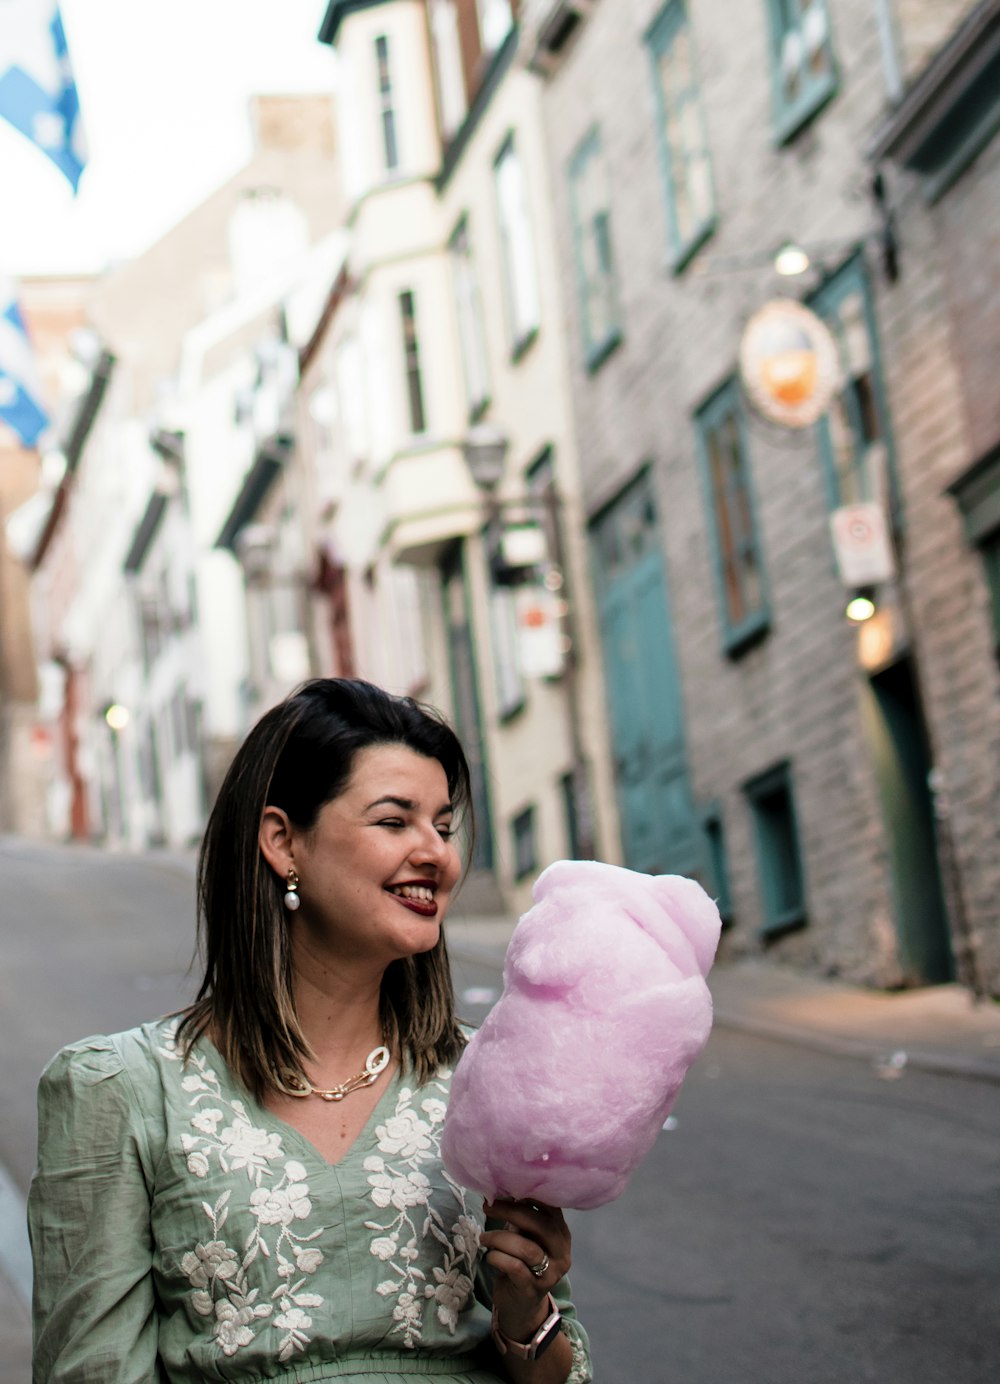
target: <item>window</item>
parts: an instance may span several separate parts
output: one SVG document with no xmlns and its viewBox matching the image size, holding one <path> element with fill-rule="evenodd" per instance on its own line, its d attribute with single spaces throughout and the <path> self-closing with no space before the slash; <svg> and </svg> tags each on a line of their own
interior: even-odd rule
<svg viewBox="0 0 1000 1384">
<path fill-rule="evenodd" d="M 704 814 L 702 821 L 708 855 L 709 877 L 705 882 L 705 888 L 715 899 L 724 926 L 731 924 L 733 917 L 724 829 L 721 812 L 714 807 Z"/>
<path fill-rule="evenodd" d="M 1000 656 L 1000 445 L 978 460 L 949 487 L 949 493 L 956 499 L 962 516 L 966 537 L 970 544 L 978 548 L 984 564 L 984 572 L 991 601 L 996 649 Z"/>
<path fill-rule="evenodd" d="M 837 343 L 843 384 L 819 426 L 819 442 L 831 508 L 867 500 L 892 500 L 894 490 L 890 436 L 884 390 L 880 370 L 873 307 L 863 262 L 858 256 L 831 278 L 811 300 L 811 306 L 825 320 Z"/>
<path fill-rule="evenodd" d="M 789 765 L 784 762 L 746 784 L 744 790 L 753 816 L 763 910 L 763 932 L 771 935 L 805 923 L 805 895 Z"/>
<path fill-rule="evenodd" d="M 434 67 L 441 133 L 445 141 L 450 140 L 462 124 L 467 110 L 457 6 L 454 0 L 430 0 L 430 25 L 435 58 Z"/>
<path fill-rule="evenodd" d="M 491 585 L 490 596 L 490 617 L 495 687 L 498 713 L 501 719 L 508 719 L 521 709 L 525 702 L 525 687 L 519 664 L 517 619 L 514 592 L 510 587 Z"/>
<path fill-rule="evenodd" d="M 586 791 L 586 785 L 578 782 L 578 773 L 582 774 L 582 768 L 577 774 L 572 770 L 560 777 L 560 784 L 567 844 L 567 858 L 575 860 L 583 858 L 580 827 L 580 812 L 579 807 L 580 793 Z"/>
<path fill-rule="evenodd" d="M 399 156 L 390 64 L 388 39 L 384 34 L 375 38 L 375 50 L 384 164 L 387 172 L 395 172 L 399 166 Z"/>
<path fill-rule="evenodd" d="M 610 222 L 610 201 L 606 167 L 596 126 L 586 137 L 573 157 L 569 169 L 571 214 L 580 303 L 582 334 L 587 368 L 594 371 L 621 339 L 616 283 L 613 264 Z"/>
<path fill-rule="evenodd" d="M 467 219 L 463 217 L 453 233 L 449 245 L 468 407 L 470 419 L 474 420 L 481 416 L 489 402 L 489 376 L 483 314 Z"/>
<path fill-rule="evenodd" d="M 731 379 L 701 410 L 696 419 L 714 541 L 717 576 L 724 630 L 724 649 L 735 656 L 767 631 L 769 619 L 761 552 L 755 521 L 750 487 L 749 462 L 737 381 Z"/>
<path fill-rule="evenodd" d="M 513 355 L 516 359 L 532 341 L 538 329 L 540 312 L 536 264 L 523 167 L 512 135 L 504 143 L 496 159 L 494 168 L 499 220 L 499 228 L 509 332 Z"/>
<path fill-rule="evenodd" d="M 405 363 L 409 427 L 412 433 L 417 434 L 424 432 L 426 426 L 415 312 L 414 293 L 408 289 L 399 294 Z"/>
<path fill-rule="evenodd" d="M 980 550 L 983 558 L 992 605 L 996 649 L 1000 654 L 1000 528 L 982 543 Z"/>
<path fill-rule="evenodd" d="M 779 142 L 788 141 L 826 102 L 836 90 L 836 75 L 826 0 L 767 0 L 770 12 L 771 58 L 776 136 Z"/>
<path fill-rule="evenodd" d="M 534 873 L 537 868 L 537 853 L 535 835 L 535 809 L 530 805 L 512 819 L 511 826 L 514 857 L 514 873 L 515 881 L 520 881 Z"/>
<path fill-rule="evenodd" d="M 667 206 L 668 232 L 675 268 L 681 268 L 711 233 L 715 223 L 715 205 L 710 157 L 700 97 L 694 46 L 684 0 L 671 0 L 646 36 L 651 58 L 658 119 L 658 139 Z"/>
</svg>

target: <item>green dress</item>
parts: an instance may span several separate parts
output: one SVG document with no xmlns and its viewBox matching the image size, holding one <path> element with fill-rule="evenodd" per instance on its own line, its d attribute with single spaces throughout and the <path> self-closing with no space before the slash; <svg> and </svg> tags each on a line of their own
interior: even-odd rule
<svg viewBox="0 0 1000 1384">
<path fill-rule="evenodd" d="M 498 1368 L 489 1345 L 489 1284 L 478 1242 L 484 1222 L 482 1198 L 454 1183 L 440 1164 L 439 1143 L 452 1074 L 445 1069 L 420 1088 L 405 1071 L 396 1072 L 352 1149 L 333 1166 L 301 1134 L 254 1102 L 234 1080 L 213 1045 L 201 1038 L 184 1062 L 175 1042 L 176 1020 L 165 1020 L 114 1036 L 89 1038 L 62 1050 L 44 1072 L 39 1089 L 39 1157 L 29 1199 L 29 1222 L 35 1265 L 35 1384 L 186 1384 L 208 1380 L 357 1381 L 403 1384 L 422 1374 L 444 1384 L 495 1384 Z M 589 1350 L 563 1281 L 554 1292 L 573 1351 L 572 1384 L 591 1380 Z"/>
</svg>

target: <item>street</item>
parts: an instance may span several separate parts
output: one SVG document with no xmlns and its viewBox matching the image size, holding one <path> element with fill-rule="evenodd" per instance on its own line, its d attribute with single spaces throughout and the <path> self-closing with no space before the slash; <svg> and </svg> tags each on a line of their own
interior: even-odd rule
<svg viewBox="0 0 1000 1384">
<path fill-rule="evenodd" d="M 620 1201 L 594 1212 L 573 1214 L 575 1300 L 592 1337 L 598 1384 L 842 1384 L 869 1380 L 892 1384 L 982 1384 L 998 1376 L 1000 1304 L 1000 1103 L 996 1086 L 910 1071 L 890 1081 L 867 1064 L 717 1029 L 678 1102 L 675 1119 Z M 62 1043 L 91 1032 L 114 1030 L 175 1007 L 191 995 L 194 982 L 185 973 L 192 945 L 193 877 L 189 861 L 29 846 L 0 841 L 0 1041 L 5 1058 L 0 1089 L 0 1162 L 23 1195 L 34 1158 L 34 1084 L 41 1066 Z M 496 965 L 457 959 L 455 970 L 461 1013 L 480 1019 L 500 986 Z M 11 1318 L 0 1324 L 0 1384 L 24 1384 L 28 1376 L 23 1321 Z"/>
</svg>

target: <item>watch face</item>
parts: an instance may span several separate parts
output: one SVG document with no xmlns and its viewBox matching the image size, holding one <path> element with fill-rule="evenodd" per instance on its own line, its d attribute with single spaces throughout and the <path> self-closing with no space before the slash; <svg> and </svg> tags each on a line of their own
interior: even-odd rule
<svg viewBox="0 0 1000 1384">
<path fill-rule="evenodd" d="M 558 1317 L 547 1328 L 543 1327 L 544 1333 L 541 1338 L 537 1343 L 535 1351 L 535 1359 L 539 1358 L 549 1347 L 554 1341 L 559 1332 L 560 1320 Z"/>
</svg>

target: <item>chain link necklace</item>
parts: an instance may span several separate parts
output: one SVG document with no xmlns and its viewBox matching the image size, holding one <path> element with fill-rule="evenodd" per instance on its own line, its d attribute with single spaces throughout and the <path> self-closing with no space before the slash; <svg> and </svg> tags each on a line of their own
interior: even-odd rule
<svg viewBox="0 0 1000 1384">
<path fill-rule="evenodd" d="M 383 1044 L 372 1050 L 367 1056 L 363 1070 L 340 1084 L 328 1089 L 322 1089 L 314 1086 L 304 1078 L 286 1069 L 280 1073 L 279 1085 L 284 1094 L 297 1098 L 304 1099 L 314 1095 L 327 1102 L 339 1102 L 352 1092 L 371 1086 L 391 1062 L 389 1048 Z"/>
</svg>

